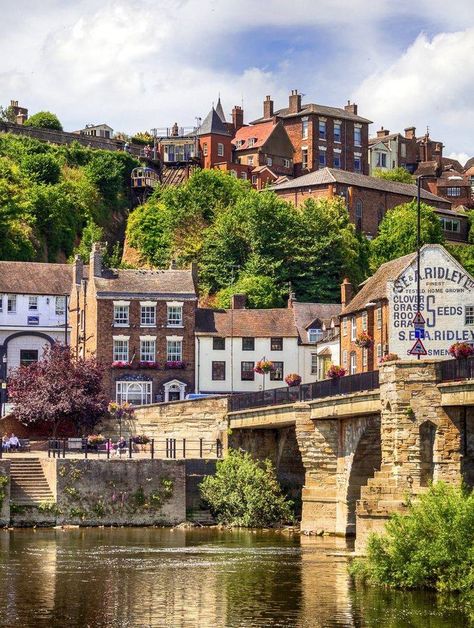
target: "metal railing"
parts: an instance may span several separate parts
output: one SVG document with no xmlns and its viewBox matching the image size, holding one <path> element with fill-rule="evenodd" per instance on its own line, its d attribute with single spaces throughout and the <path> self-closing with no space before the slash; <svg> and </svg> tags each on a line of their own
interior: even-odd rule
<svg viewBox="0 0 474 628">
<path fill-rule="evenodd" d="M 82 439 L 81 448 L 77 447 L 76 439 L 61 438 L 63 439 L 48 439 L 48 458 L 84 457 L 85 459 L 92 458 L 121 459 L 137 457 L 141 458 L 162 459 L 210 459 L 221 458 L 223 454 L 223 445 L 220 439 L 209 441 L 202 438 L 198 439 L 175 438 L 157 439 L 152 439 L 146 444 L 135 444 L 132 439 L 125 441 L 125 446 L 119 447 L 110 439 L 98 445 L 90 445 L 86 439 Z"/>
<path fill-rule="evenodd" d="M 438 378 L 440 382 L 456 381 L 470 379 L 474 379 L 474 357 L 463 359 L 453 359 L 440 361 L 438 365 Z"/>
<path fill-rule="evenodd" d="M 229 411 L 236 411 L 261 407 L 289 404 L 301 401 L 308 401 L 333 396 L 373 390 L 379 388 L 379 371 L 369 371 L 363 373 L 346 376 L 336 379 L 329 379 L 301 385 L 248 393 L 242 393 L 230 396 L 228 406 Z"/>
</svg>

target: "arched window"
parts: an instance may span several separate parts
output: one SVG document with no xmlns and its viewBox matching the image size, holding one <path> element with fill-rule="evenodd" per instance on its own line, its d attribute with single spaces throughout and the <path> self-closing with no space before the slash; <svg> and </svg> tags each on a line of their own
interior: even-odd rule
<svg viewBox="0 0 474 628">
<path fill-rule="evenodd" d="M 128 402 L 134 405 L 142 405 L 151 403 L 152 399 L 152 381 L 125 381 L 116 381 L 116 399 L 117 403 L 121 403 Z"/>
</svg>

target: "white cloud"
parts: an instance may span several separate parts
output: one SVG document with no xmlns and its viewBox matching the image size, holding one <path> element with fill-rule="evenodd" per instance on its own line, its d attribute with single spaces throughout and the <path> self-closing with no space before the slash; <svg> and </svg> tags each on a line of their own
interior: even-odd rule
<svg viewBox="0 0 474 628">
<path fill-rule="evenodd" d="M 392 130 L 400 130 L 407 126 L 416 125 L 422 133 L 428 124 L 432 137 L 443 141 L 447 150 L 474 154 L 474 27 L 453 33 L 440 33 L 430 39 L 424 34 L 419 35 L 413 44 L 389 67 L 368 77 L 354 93 L 354 98 L 360 103 L 360 109 L 378 125 L 382 124 Z"/>
<path fill-rule="evenodd" d="M 460 162 L 460 163 L 463 167 L 465 164 L 471 156 L 466 153 L 458 153 L 452 152 L 446 156 L 452 159 L 455 159 Z"/>
</svg>

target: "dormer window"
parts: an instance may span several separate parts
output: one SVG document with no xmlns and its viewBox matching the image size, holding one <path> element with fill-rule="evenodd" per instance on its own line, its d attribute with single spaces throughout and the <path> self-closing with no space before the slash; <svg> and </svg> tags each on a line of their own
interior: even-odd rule
<svg viewBox="0 0 474 628">
<path fill-rule="evenodd" d="M 310 343 L 314 343 L 318 342 L 321 338 L 323 334 L 323 330 L 316 328 L 312 328 L 308 329 L 308 340 Z"/>
<path fill-rule="evenodd" d="M 249 148 L 254 146 L 256 139 L 257 138 L 249 138 L 248 141 L 248 146 Z"/>
</svg>

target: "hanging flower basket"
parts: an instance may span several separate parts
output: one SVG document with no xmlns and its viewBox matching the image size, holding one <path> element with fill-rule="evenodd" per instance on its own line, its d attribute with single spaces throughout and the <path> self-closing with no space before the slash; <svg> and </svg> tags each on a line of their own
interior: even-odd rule
<svg viewBox="0 0 474 628">
<path fill-rule="evenodd" d="M 137 435 L 132 437 L 132 442 L 135 444 L 141 445 L 145 445 L 149 443 L 151 439 L 147 436 L 143 434 L 139 435 Z"/>
<path fill-rule="evenodd" d="M 257 373 L 263 375 L 270 372 L 274 371 L 275 369 L 273 362 L 272 362 L 268 360 L 261 360 L 256 363 L 256 364 L 253 370 Z"/>
<path fill-rule="evenodd" d="M 185 369 L 186 365 L 184 361 L 166 361 L 165 366 L 166 369 Z"/>
<path fill-rule="evenodd" d="M 295 386 L 297 386 L 301 384 L 302 379 L 300 375 L 295 373 L 291 373 L 286 376 L 285 379 L 286 384 L 290 387 Z"/>
<path fill-rule="evenodd" d="M 123 368 L 129 368 L 131 367 L 131 363 L 130 362 L 122 361 L 113 361 L 111 367 L 112 365 L 112 368 L 120 369 Z"/>
<path fill-rule="evenodd" d="M 356 340 L 355 343 L 358 347 L 367 349 L 371 347 L 373 344 L 373 339 L 367 331 L 363 331 L 358 335 Z"/>
<path fill-rule="evenodd" d="M 450 355 L 456 359 L 465 359 L 474 355 L 474 347 L 468 343 L 462 342 L 457 342 L 450 346 L 448 351 Z"/>
<path fill-rule="evenodd" d="M 393 353 L 388 353 L 380 358 L 379 360 L 379 364 L 383 364 L 387 362 L 399 360 L 399 356 L 397 354 Z"/>
<path fill-rule="evenodd" d="M 346 375 L 346 371 L 343 367 L 336 365 L 332 365 L 328 370 L 326 374 L 327 378 L 334 380 L 336 380 Z"/>
<path fill-rule="evenodd" d="M 155 370 L 159 369 L 159 362 L 153 361 L 139 361 L 138 366 L 141 369 L 155 369 Z"/>
<path fill-rule="evenodd" d="M 120 404 L 116 402 L 110 402 L 108 406 L 108 410 L 111 418 L 117 421 L 128 420 L 132 418 L 135 410 L 133 405 L 129 402 L 125 402 Z"/>
</svg>

